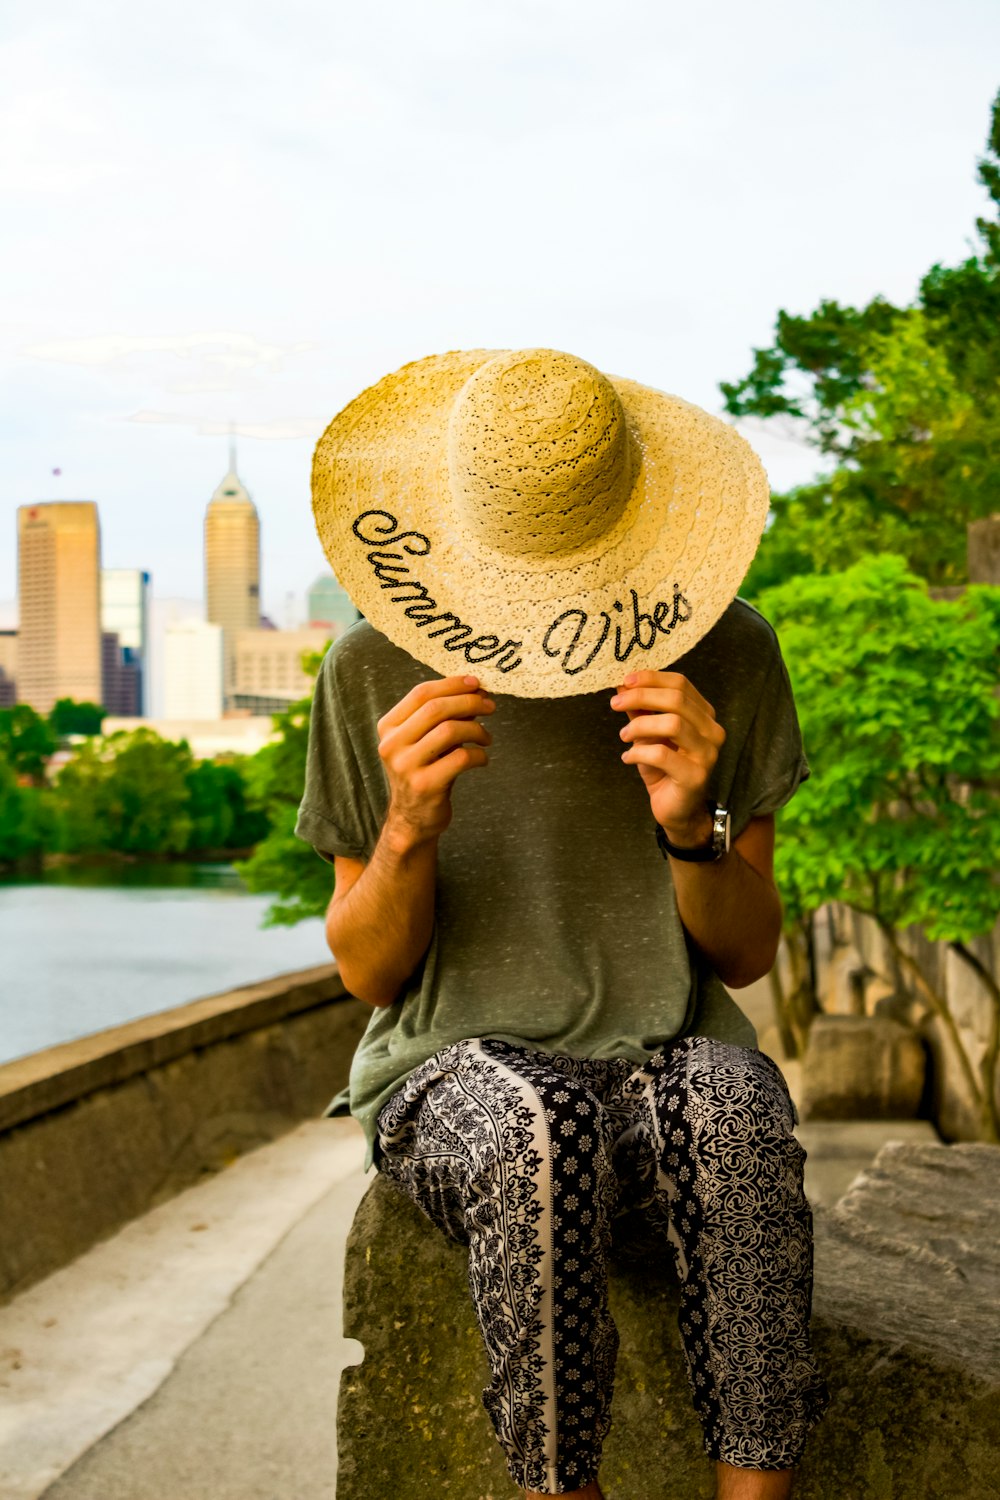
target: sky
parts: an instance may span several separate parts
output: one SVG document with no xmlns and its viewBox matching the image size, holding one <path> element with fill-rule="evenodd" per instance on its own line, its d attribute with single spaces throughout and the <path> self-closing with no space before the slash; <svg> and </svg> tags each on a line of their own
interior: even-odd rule
<svg viewBox="0 0 1000 1500">
<path fill-rule="evenodd" d="M 305 589 L 325 567 L 308 497 L 312 448 L 331 417 L 360 390 L 407 361 L 453 348 L 550 346 L 720 412 L 719 381 L 739 378 L 771 336 L 778 308 L 807 313 L 821 299 L 910 301 L 925 269 L 969 255 L 986 198 L 975 177 L 1000 79 L 1000 6 L 993 0 L 717 1 L 709 6 L 655 0 L 379 0 L 211 0 L 6 1 L 0 25 L 0 624 L 16 624 L 16 506 L 49 498 L 98 501 L 104 566 L 147 568 L 157 598 L 200 598 L 204 507 L 226 471 L 228 425 L 236 424 L 239 472 L 262 516 L 262 605 L 280 626 L 302 618 Z M 744 424 L 778 490 L 811 477 L 819 463 L 795 437 Z"/>
</svg>

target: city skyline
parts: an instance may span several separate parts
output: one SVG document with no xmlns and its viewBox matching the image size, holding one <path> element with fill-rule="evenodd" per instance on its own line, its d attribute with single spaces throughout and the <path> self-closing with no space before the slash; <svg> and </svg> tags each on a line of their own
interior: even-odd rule
<svg viewBox="0 0 1000 1500">
<path fill-rule="evenodd" d="M 204 508 L 202 532 L 203 598 L 197 601 L 156 598 L 149 569 L 104 567 L 100 508 L 95 501 L 52 501 L 23 505 L 17 511 L 18 591 L 11 620 L 0 614 L 0 707 L 22 702 L 47 713 L 60 697 L 101 704 L 113 718 L 196 719 L 215 703 L 210 719 L 231 712 L 267 714 L 309 691 L 309 679 L 300 666 L 302 653 L 320 651 L 359 614 L 328 568 L 305 590 L 306 617 L 278 625 L 260 611 L 261 537 L 257 511 L 238 474 L 235 446 L 231 441 L 227 471 Z M 212 652 L 219 650 L 218 681 L 213 683 Z"/>
<path fill-rule="evenodd" d="M 141 571 L 147 574 L 151 600 L 160 603 L 183 604 L 208 617 L 210 591 L 208 585 L 206 524 L 213 501 L 221 498 L 226 481 L 234 474 L 239 483 L 241 495 L 253 502 L 238 472 L 236 446 L 229 436 L 229 464 L 202 504 L 197 536 L 197 572 L 201 587 L 190 593 L 163 593 L 157 587 L 157 572 L 154 558 L 139 562 L 132 559 L 109 566 L 104 560 L 109 538 L 104 530 L 101 535 L 101 574 Z M 339 585 L 317 539 L 316 548 L 319 555 L 315 572 L 299 579 L 295 588 L 287 590 L 281 598 L 274 597 L 269 609 L 264 602 L 263 579 L 266 575 L 266 558 L 258 521 L 259 558 L 257 580 L 260 619 L 277 629 L 297 629 L 309 624 L 310 596 L 320 584 L 331 584 L 339 590 Z M 18 513 L 25 508 L 64 505 L 93 505 L 102 516 L 101 499 L 94 497 L 50 497 L 22 501 L 13 510 L 13 588 L 9 598 L 0 597 L 0 630 L 16 630 L 18 625 L 17 560 Z M 5 550 L 0 546 L 0 558 Z"/>
</svg>

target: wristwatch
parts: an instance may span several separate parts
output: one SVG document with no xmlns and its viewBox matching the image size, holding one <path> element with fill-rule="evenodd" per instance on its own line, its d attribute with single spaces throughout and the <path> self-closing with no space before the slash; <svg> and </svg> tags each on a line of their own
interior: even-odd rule
<svg viewBox="0 0 1000 1500">
<path fill-rule="evenodd" d="M 713 819 L 713 829 L 708 844 L 692 848 L 682 848 L 671 843 L 661 825 L 656 824 L 656 841 L 664 858 L 672 857 L 679 860 L 693 862 L 703 862 L 716 861 L 725 855 L 730 847 L 730 812 L 710 801 L 707 805 Z"/>
</svg>

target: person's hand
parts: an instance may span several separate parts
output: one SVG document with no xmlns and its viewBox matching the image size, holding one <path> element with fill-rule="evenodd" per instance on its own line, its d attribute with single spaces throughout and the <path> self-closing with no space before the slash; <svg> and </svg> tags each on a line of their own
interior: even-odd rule
<svg viewBox="0 0 1000 1500">
<path fill-rule="evenodd" d="M 649 795 L 652 814 L 673 843 L 695 847 L 710 838 L 712 821 L 707 809 L 706 789 L 727 733 L 716 720 L 714 709 L 683 674 L 660 671 L 640 671 L 629 674 L 611 701 L 612 708 L 627 712 L 629 722 L 620 732 L 627 745 L 621 759 L 636 766 Z"/>
<path fill-rule="evenodd" d="M 379 755 L 385 765 L 390 796 L 386 823 L 410 842 L 424 842 L 440 835 L 448 826 L 452 818 L 451 788 L 461 771 L 488 764 L 485 747 L 493 738 L 477 718 L 493 712 L 496 704 L 479 688 L 477 677 L 455 676 L 420 683 L 378 721 Z"/>
</svg>

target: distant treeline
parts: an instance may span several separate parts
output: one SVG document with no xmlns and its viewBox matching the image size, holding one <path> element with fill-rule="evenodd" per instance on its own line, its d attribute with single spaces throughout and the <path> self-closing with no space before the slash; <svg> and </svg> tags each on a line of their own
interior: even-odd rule
<svg viewBox="0 0 1000 1500">
<path fill-rule="evenodd" d="M 45 854 L 153 856 L 250 849 L 267 835 L 269 817 L 251 795 L 247 756 L 232 756 L 196 761 L 187 742 L 172 743 L 145 728 L 99 738 L 104 711 L 94 705 L 63 700 L 44 718 L 26 704 L 0 711 L 0 864 L 14 867 L 35 865 Z M 69 748 L 71 758 L 56 771 L 50 763 L 57 750 Z M 89 737 L 75 743 L 67 737 L 84 734 Z"/>
</svg>

